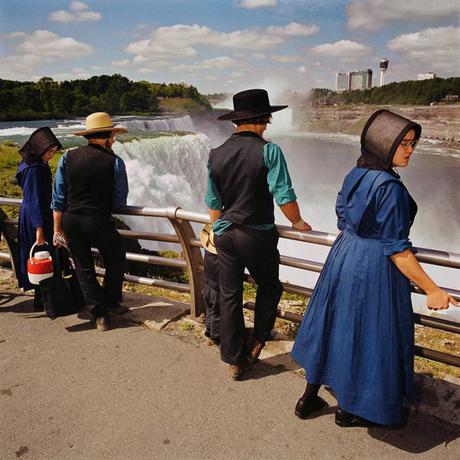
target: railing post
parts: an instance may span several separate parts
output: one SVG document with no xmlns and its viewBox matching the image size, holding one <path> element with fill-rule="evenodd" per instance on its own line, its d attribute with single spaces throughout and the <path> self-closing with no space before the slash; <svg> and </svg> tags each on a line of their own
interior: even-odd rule
<svg viewBox="0 0 460 460">
<path fill-rule="evenodd" d="M 13 272 L 15 277 L 17 272 L 16 268 L 19 262 L 19 253 L 18 232 L 18 228 L 14 225 L 4 221 L 9 218 L 4 211 L 0 207 L 0 232 L 3 236 L 5 240 L 7 245 Z"/>
<path fill-rule="evenodd" d="M 189 281 L 191 297 L 191 317 L 197 317 L 205 311 L 203 295 L 204 283 L 204 276 L 203 272 L 199 270 L 199 266 L 203 264 L 203 258 L 200 248 L 191 246 L 190 240 L 197 238 L 190 222 L 176 218 L 176 213 L 179 208 L 167 208 L 167 216 L 175 231 L 179 239 L 187 265 L 189 276 Z"/>
</svg>

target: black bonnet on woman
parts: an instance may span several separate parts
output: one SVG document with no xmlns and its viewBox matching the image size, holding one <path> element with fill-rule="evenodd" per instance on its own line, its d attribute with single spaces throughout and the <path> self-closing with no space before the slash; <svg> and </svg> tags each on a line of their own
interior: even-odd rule
<svg viewBox="0 0 460 460">
<path fill-rule="evenodd" d="M 420 138 L 422 128 L 420 125 L 406 118 L 387 110 L 378 110 L 370 116 L 361 134 L 361 155 L 358 159 L 357 163 L 357 167 L 384 170 L 396 175 L 392 169 L 392 161 L 395 153 L 402 140 L 410 130 L 414 129 L 416 141 Z"/>
<path fill-rule="evenodd" d="M 26 163 L 30 164 L 42 158 L 43 155 L 52 148 L 56 146 L 58 150 L 62 148 L 61 144 L 49 127 L 43 127 L 34 131 L 29 138 L 29 139 L 19 151 Z"/>
</svg>

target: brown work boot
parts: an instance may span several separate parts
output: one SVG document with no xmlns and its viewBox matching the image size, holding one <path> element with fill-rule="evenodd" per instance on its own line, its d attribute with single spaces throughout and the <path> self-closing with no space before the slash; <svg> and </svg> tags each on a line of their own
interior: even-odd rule
<svg viewBox="0 0 460 460">
<path fill-rule="evenodd" d="M 257 339 L 253 339 L 253 341 L 249 351 L 249 359 L 253 364 L 258 361 L 260 354 L 262 350 L 265 346 L 265 343 L 260 343 Z"/>
<path fill-rule="evenodd" d="M 237 365 L 230 365 L 230 373 L 233 380 L 239 380 L 246 371 L 250 370 L 252 366 L 252 362 L 248 359 L 250 358 L 245 358 L 245 359 L 241 364 Z"/>
</svg>

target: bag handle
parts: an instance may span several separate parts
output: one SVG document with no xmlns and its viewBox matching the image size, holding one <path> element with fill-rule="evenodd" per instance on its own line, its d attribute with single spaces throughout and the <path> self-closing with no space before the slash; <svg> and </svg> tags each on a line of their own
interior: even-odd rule
<svg viewBox="0 0 460 460">
<path fill-rule="evenodd" d="M 32 246 L 30 250 L 29 257 L 30 260 L 32 265 L 33 265 L 33 251 L 34 249 L 37 245 L 36 241 Z M 45 241 L 44 245 L 48 245 L 49 244 Z M 49 258 L 51 258 L 52 260 L 51 254 Z"/>
</svg>

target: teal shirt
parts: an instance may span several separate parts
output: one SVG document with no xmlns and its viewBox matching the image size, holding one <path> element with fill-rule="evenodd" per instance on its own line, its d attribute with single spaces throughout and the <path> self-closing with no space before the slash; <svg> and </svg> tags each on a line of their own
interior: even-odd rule
<svg viewBox="0 0 460 460">
<path fill-rule="evenodd" d="M 289 202 L 295 201 L 297 198 L 294 191 L 284 155 L 281 149 L 278 145 L 271 143 L 264 144 L 264 163 L 268 169 L 267 179 L 269 190 L 273 196 L 277 205 L 281 206 Z M 221 197 L 217 188 L 210 175 L 208 165 L 208 172 L 207 191 L 205 197 L 205 202 L 208 208 L 221 211 L 223 206 Z M 216 235 L 220 236 L 233 224 L 230 221 L 218 219 L 213 225 L 213 230 Z M 269 230 L 273 228 L 275 224 L 261 224 L 259 225 L 248 225 L 248 227 L 257 230 Z"/>
</svg>

